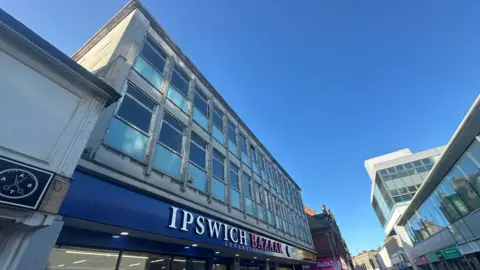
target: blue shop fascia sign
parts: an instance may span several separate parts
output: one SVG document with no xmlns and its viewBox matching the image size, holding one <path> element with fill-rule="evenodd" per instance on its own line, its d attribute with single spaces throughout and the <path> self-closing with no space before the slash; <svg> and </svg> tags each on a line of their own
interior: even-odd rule
<svg viewBox="0 0 480 270">
<path fill-rule="evenodd" d="M 286 244 L 210 217 L 172 203 L 162 201 L 94 177 L 78 171 L 73 175 L 73 180 L 59 213 L 66 216 L 142 231 L 198 242 L 244 250 L 280 257 L 300 260 L 299 250 Z"/>
</svg>

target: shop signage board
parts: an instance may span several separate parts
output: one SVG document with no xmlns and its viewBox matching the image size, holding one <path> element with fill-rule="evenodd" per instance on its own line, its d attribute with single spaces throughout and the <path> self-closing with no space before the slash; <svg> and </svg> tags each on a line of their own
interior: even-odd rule
<svg viewBox="0 0 480 270">
<path fill-rule="evenodd" d="M 345 264 L 341 258 L 335 258 L 328 257 L 330 258 L 318 258 L 315 264 L 311 264 L 310 266 L 310 270 L 338 270 L 347 269 L 345 265 Z"/>
<path fill-rule="evenodd" d="M 72 183 L 62 205 L 59 214 L 80 219 L 136 230 L 203 243 L 243 250 L 291 259 L 300 260 L 300 250 L 287 244 L 237 226 L 227 221 L 221 220 L 171 202 L 167 202 L 136 192 L 77 171 L 74 175 Z"/>
<path fill-rule="evenodd" d="M 45 193 L 53 179 L 54 173 L 50 172 L 13 160 L 0 156 L 0 204 L 1 204 L 28 209 L 37 210 L 43 198 Z"/>
<path fill-rule="evenodd" d="M 429 262 L 437 262 L 437 261 L 453 259 L 462 256 L 462 254 L 458 249 L 456 246 L 451 246 L 446 248 L 439 250 L 435 252 L 428 253 L 426 256 Z"/>
</svg>

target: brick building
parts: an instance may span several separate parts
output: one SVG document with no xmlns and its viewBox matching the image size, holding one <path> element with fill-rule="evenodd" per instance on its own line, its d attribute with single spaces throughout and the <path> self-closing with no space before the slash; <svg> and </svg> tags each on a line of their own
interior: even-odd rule
<svg viewBox="0 0 480 270">
<path fill-rule="evenodd" d="M 344 263 L 347 269 L 353 268 L 351 256 L 347 246 L 343 238 L 334 216 L 331 211 L 322 204 L 322 213 L 318 214 L 309 207 L 305 206 L 304 209 L 307 214 L 308 221 L 313 239 L 315 249 L 317 253 L 317 258 L 321 259 L 324 258 L 341 259 Z"/>
</svg>

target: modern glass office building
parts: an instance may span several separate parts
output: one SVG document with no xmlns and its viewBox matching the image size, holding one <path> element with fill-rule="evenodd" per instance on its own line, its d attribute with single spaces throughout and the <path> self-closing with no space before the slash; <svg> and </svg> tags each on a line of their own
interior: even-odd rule
<svg viewBox="0 0 480 270">
<path fill-rule="evenodd" d="M 72 269 L 147 269 L 151 270 L 220 269 L 271 269 L 300 267 L 315 259 L 313 244 L 302 201 L 300 188 L 176 44 L 155 19 L 138 1 L 131 1 L 78 51 L 72 58 L 122 93 L 121 101 L 103 112 L 88 142 L 60 211 L 63 227 L 49 262 L 49 269 L 68 267 Z"/>
<path fill-rule="evenodd" d="M 434 267 L 438 269 L 480 269 L 480 162 L 480 124 L 480 116 L 478 110 L 480 106 L 480 97 L 475 103 L 457 130 L 447 146 L 444 153 L 432 170 L 398 223 L 404 231 L 401 235 L 405 242 L 410 244 L 410 253 L 417 265 L 423 269 L 430 269 Z"/>
<path fill-rule="evenodd" d="M 409 149 L 404 149 L 365 161 L 365 166 L 372 180 L 372 185 L 371 202 L 379 221 L 384 229 L 386 235 L 395 234 L 394 229 L 395 223 L 418 189 L 438 159 L 444 147 L 440 147 L 413 154 Z"/>
</svg>

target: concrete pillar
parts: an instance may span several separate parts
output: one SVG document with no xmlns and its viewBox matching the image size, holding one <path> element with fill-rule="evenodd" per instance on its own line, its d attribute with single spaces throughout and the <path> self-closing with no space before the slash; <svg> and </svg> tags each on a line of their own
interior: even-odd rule
<svg viewBox="0 0 480 270">
<path fill-rule="evenodd" d="M 2 227 L 2 234 L 0 238 L 0 270 L 22 270 L 26 269 L 33 270 L 42 270 L 46 268 L 51 251 L 54 246 L 63 225 L 63 221 L 55 220 L 55 216 L 42 214 L 38 213 L 34 213 L 27 219 L 20 222 L 12 220 L 4 220 L 0 226 Z"/>
</svg>

